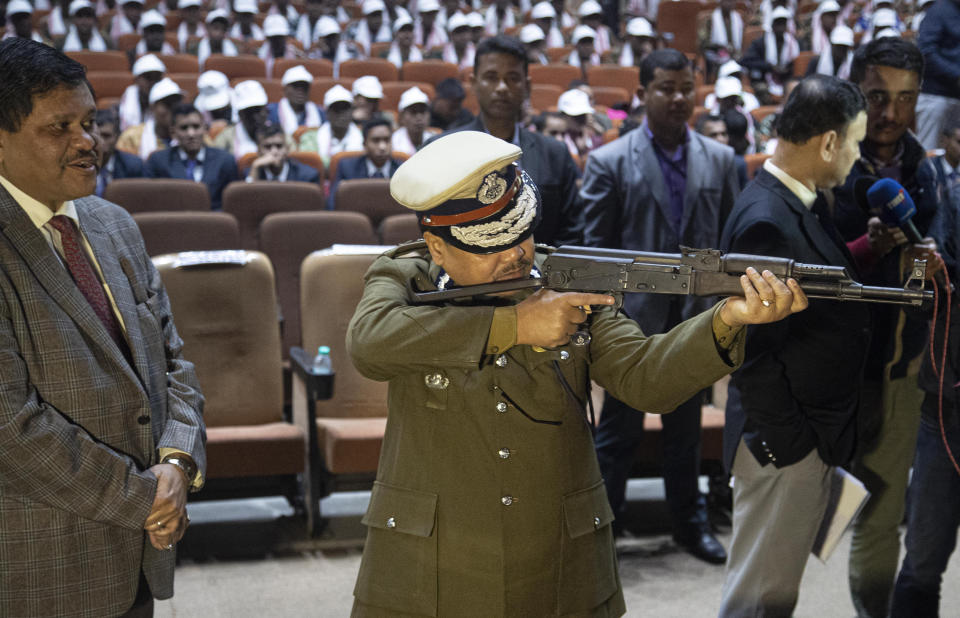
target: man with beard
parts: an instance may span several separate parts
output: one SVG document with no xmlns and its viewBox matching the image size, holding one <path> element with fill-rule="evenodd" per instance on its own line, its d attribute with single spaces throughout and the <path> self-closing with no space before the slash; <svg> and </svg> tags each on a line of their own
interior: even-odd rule
<svg viewBox="0 0 960 618">
<path fill-rule="evenodd" d="M 680 246 L 717 247 L 724 223 L 740 190 L 732 149 L 690 131 L 686 125 L 693 111 L 695 94 L 693 70 L 687 58 L 679 51 L 668 49 L 653 51 L 643 60 L 637 94 L 646 107 L 646 119 L 639 129 L 592 152 L 587 162 L 580 198 L 585 222 L 584 243 L 589 246 L 657 252 L 678 253 Z M 663 476 L 677 543 L 697 557 L 714 564 L 723 564 L 727 554 L 710 529 L 705 500 L 699 489 L 702 395 L 695 393 L 663 419 L 664 446 Z M 624 505 L 625 488 L 643 432 L 644 414 L 608 393 L 605 398 L 596 438 L 598 458 L 615 515 Z M 630 294 L 624 298 L 624 311 L 648 333 L 663 333 L 709 306 L 709 299 L 655 294 Z"/>
<path fill-rule="evenodd" d="M 211 200 L 211 209 L 217 211 L 221 209 L 223 189 L 231 182 L 238 180 L 238 172 L 234 158 L 224 151 L 204 145 L 205 126 L 201 113 L 190 104 L 181 104 L 172 111 L 172 132 L 177 145 L 168 149 L 154 153 L 147 161 L 145 167 L 145 176 L 149 178 L 180 178 L 203 183 L 207 186 Z"/>
<path fill-rule="evenodd" d="M 352 616 L 457 616 L 465 613 L 501 616 L 621 616 L 626 610 L 618 575 L 611 526 L 613 518 L 596 460 L 584 403 L 591 378 L 635 407 L 665 413 L 734 368 L 742 353 L 742 325 L 778 320 L 807 306 L 800 286 L 751 269 L 740 280 L 745 296 L 729 298 L 665 334 L 646 337 L 637 324 L 614 309 L 611 295 L 529 289 L 418 306 L 411 293 L 540 276 L 545 254 L 535 252 L 533 231 L 542 208 L 535 182 L 516 163 L 522 154 L 517 146 L 482 132 L 464 131 L 439 137 L 410 158 L 391 179 L 391 195 L 417 215 L 425 240 L 381 255 L 366 273 L 364 291 L 348 330 L 346 347 L 359 371 L 369 378 L 389 382 L 389 413 L 377 478 L 364 521 L 369 530 L 356 586 Z M 575 346 L 570 335 L 583 328 L 590 329 L 590 343 Z M 588 326 L 585 306 L 595 307 Z"/>
<path fill-rule="evenodd" d="M 452 131 L 468 130 L 485 132 L 520 147 L 522 151 L 520 165 L 538 185 L 543 205 L 542 217 L 535 232 L 539 241 L 550 245 L 578 244 L 582 228 L 578 204 L 576 182 L 581 174 L 564 144 L 551 138 L 523 129 L 519 123 L 522 117 L 523 104 L 530 91 L 526 50 L 518 39 L 504 35 L 485 39 L 477 48 L 471 83 L 480 108 L 480 115 L 472 122 L 456 127 Z"/>
<path fill-rule="evenodd" d="M 917 383 L 920 358 L 929 336 L 927 316 L 892 305 L 871 305 L 874 327 L 861 395 L 856 458 L 851 470 L 873 495 L 853 527 L 849 573 L 851 594 L 859 617 L 886 617 L 899 559 L 900 541 L 898 527 L 903 517 L 907 483 L 918 430 L 923 395 Z M 933 159 L 927 159 L 925 149 L 911 132 L 924 64 L 918 47 L 898 38 L 879 38 L 860 48 L 854 56 L 850 80 L 859 86 L 868 103 L 866 137 L 860 147 L 860 156 L 842 187 L 836 190 L 835 224 L 858 258 L 865 284 L 902 287 L 915 257 L 932 257 L 924 246 L 912 246 L 897 228 L 889 229 L 862 208 L 856 197 L 856 183 L 863 178 L 891 178 L 905 187 L 918 209 L 912 220 L 920 235 L 926 235 L 934 216 L 945 199 L 945 186 L 939 181 Z"/>
</svg>

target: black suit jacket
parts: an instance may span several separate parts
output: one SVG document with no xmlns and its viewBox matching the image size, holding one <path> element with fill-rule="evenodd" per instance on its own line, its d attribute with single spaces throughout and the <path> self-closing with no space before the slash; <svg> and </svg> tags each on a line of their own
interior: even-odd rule
<svg viewBox="0 0 960 618">
<path fill-rule="evenodd" d="M 135 155 L 125 152 L 119 150 L 115 150 L 114 155 L 113 179 L 134 178 L 143 177 L 144 173 L 144 167 L 142 159 Z"/>
<path fill-rule="evenodd" d="M 288 182 L 294 182 L 292 181 L 320 183 L 319 172 L 314 168 L 288 157 L 287 162 L 289 166 L 288 174 L 286 180 Z M 247 178 L 250 172 L 249 168 L 242 170 L 241 178 Z M 257 180 L 267 180 L 263 178 L 257 178 Z"/>
<path fill-rule="evenodd" d="M 343 180 L 371 178 L 368 173 L 367 162 L 368 158 L 365 154 L 357 157 L 350 157 L 342 159 L 338 162 L 336 176 L 331 183 L 327 201 L 327 209 L 331 210 L 335 210 L 335 198 L 338 185 Z M 389 162 L 389 175 L 391 178 L 402 162 L 397 159 L 391 158 Z"/>
<path fill-rule="evenodd" d="M 541 195 L 542 213 L 540 222 L 534 232 L 535 242 L 558 246 L 564 244 L 581 244 L 583 225 L 577 194 L 576 181 L 581 175 L 565 145 L 557 140 L 521 128 L 519 132 L 519 145 L 523 152 L 519 164 L 535 182 Z M 477 117 L 473 122 L 451 129 L 448 133 L 467 130 L 487 132 L 481 118 Z"/>
<path fill-rule="evenodd" d="M 811 299 L 809 309 L 775 323 L 748 327 L 744 365 L 733 374 L 729 390 L 724 435 L 724 462 L 730 468 L 741 435 L 759 463 L 783 467 L 799 461 L 815 447 L 826 464 L 842 465 L 852 457 L 856 438 L 855 414 L 870 334 L 870 313 L 863 303 Z M 722 234 L 721 248 L 726 251 L 786 257 L 802 262 L 846 267 L 854 278 L 858 278 L 851 258 L 828 215 L 818 218 L 785 185 L 764 169 L 740 196 Z M 822 196 L 815 205 L 824 204 Z"/>
<path fill-rule="evenodd" d="M 211 147 L 206 147 L 201 181 L 207 186 L 211 199 L 211 209 L 217 211 L 221 210 L 223 190 L 229 183 L 238 180 L 238 172 L 235 160 L 230 154 L 223 150 Z M 149 178 L 176 178 L 187 179 L 186 169 L 180 155 L 180 148 L 174 147 L 155 152 L 148 157 L 145 169 L 145 176 Z"/>
</svg>

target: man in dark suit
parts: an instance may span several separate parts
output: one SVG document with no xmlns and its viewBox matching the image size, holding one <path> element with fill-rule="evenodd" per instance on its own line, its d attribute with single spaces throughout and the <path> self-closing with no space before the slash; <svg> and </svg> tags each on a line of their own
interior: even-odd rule
<svg viewBox="0 0 960 618">
<path fill-rule="evenodd" d="M 526 50 L 517 38 L 501 35 L 482 40 L 476 50 L 472 86 L 480 107 L 480 115 L 472 122 L 455 127 L 451 131 L 471 130 L 485 132 L 519 146 L 524 151 L 519 163 L 539 187 L 543 206 L 542 218 L 535 232 L 538 242 L 558 246 L 562 244 L 579 244 L 582 225 L 577 198 L 576 182 L 580 173 L 565 145 L 554 139 L 526 130 L 519 124 L 522 117 L 522 107 L 530 91 Z"/>
<path fill-rule="evenodd" d="M 724 222 L 740 190 L 732 149 L 689 130 L 686 125 L 695 104 L 695 88 L 692 68 L 686 57 L 674 49 L 653 51 L 642 62 L 638 95 L 646 107 L 646 120 L 639 129 L 590 153 L 579 198 L 583 205 L 584 245 L 655 252 L 678 253 L 681 245 L 693 247 L 717 247 Z M 711 532 L 704 498 L 697 485 L 700 469 L 700 424 L 703 396 L 697 395 L 663 418 L 664 442 L 663 475 L 677 542 L 697 557 L 716 564 L 723 563 L 727 554 Z M 597 452 L 610 501 L 615 513 L 623 507 L 625 488 L 643 432 L 643 415 L 607 393 L 596 437 Z M 662 333 L 709 307 L 713 299 L 653 294 L 629 294 L 624 298 L 624 310 L 648 334 Z"/>
<path fill-rule="evenodd" d="M 365 123 L 362 130 L 363 134 L 363 142 L 365 154 L 357 157 L 345 157 L 338 162 L 336 175 L 331 183 L 327 204 L 329 210 L 336 210 L 336 193 L 340 182 L 344 180 L 368 178 L 377 178 L 388 179 L 392 177 L 401 163 L 398 159 L 391 157 L 391 147 L 392 127 L 390 121 L 382 117 L 375 117 Z"/>
<path fill-rule="evenodd" d="M 99 160 L 99 170 L 95 192 L 98 197 L 102 197 L 107 185 L 115 179 L 143 177 L 143 162 L 138 156 L 115 149 L 119 134 L 119 119 L 113 110 L 98 110 L 96 118 L 97 127 L 100 134 Z"/>
<path fill-rule="evenodd" d="M 283 182 L 294 181 L 320 183 L 319 172 L 314 168 L 290 158 L 286 137 L 282 128 L 277 125 L 268 125 L 260 133 L 258 137 L 258 155 L 249 168 L 243 175 L 247 182 L 260 181 L 278 181 Z"/>
<path fill-rule="evenodd" d="M 0 44 L 0 178 L 0 514 L 0 616 L 151 616 L 153 600 L 173 595 L 175 553 L 171 551 L 186 529 L 186 491 L 201 486 L 205 465 L 203 402 L 192 364 L 184 360 L 165 291 L 132 218 L 122 208 L 91 195 L 96 185 L 98 158 L 94 99 L 82 66 L 46 45 L 15 38 Z"/>
<path fill-rule="evenodd" d="M 734 477 L 734 518 L 720 616 L 792 615 L 805 565 L 826 508 L 834 466 L 845 465 L 853 455 L 856 438 L 856 413 L 861 379 L 870 337 L 870 312 L 863 304 L 811 299 L 808 310 L 774 325 L 748 327 L 746 355 L 742 368 L 733 374 L 727 404 L 723 456 Z M 804 79 L 789 96 L 779 121 L 777 149 L 739 199 L 724 228 L 720 248 L 726 251 L 786 257 L 802 262 L 846 267 L 857 278 L 852 258 L 833 224 L 823 192 L 842 183 L 859 155 L 858 145 L 866 133 L 866 100 L 854 85 L 831 76 L 816 75 Z"/>
<path fill-rule="evenodd" d="M 181 104 L 172 111 L 172 133 L 177 145 L 168 149 L 156 152 L 148 158 L 145 168 L 145 176 L 149 178 L 182 178 L 204 183 L 209 190 L 211 201 L 211 209 L 215 211 L 221 210 L 223 189 L 230 183 L 239 179 L 236 163 L 233 157 L 225 151 L 204 145 L 203 139 L 205 127 L 201 114 L 192 104 Z"/>
</svg>

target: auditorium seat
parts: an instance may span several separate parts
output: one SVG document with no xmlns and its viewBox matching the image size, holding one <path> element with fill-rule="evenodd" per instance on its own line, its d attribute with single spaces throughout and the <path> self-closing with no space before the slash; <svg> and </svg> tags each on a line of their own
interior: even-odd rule
<svg viewBox="0 0 960 618">
<path fill-rule="evenodd" d="M 758 153 L 754 154 L 748 154 L 744 155 L 747 168 L 747 175 L 748 179 L 752 180 L 763 164 L 765 160 L 771 157 L 771 155 L 763 153 Z"/>
<path fill-rule="evenodd" d="M 355 80 L 353 77 L 345 78 L 322 77 L 315 79 L 311 86 L 309 96 L 311 101 L 322 107 L 324 95 L 333 85 L 338 84 L 342 86 L 348 90 L 352 90 L 352 85 Z"/>
<path fill-rule="evenodd" d="M 569 44 L 562 47 L 555 47 L 547 48 L 546 53 L 548 59 L 550 63 L 566 63 L 570 55 L 576 47 Z"/>
<path fill-rule="evenodd" d="M 240 249 L 239 226 L 234 216 L 222 212 L 146 212 L 133 215 L 143 237 L 148 254 L 153 256 L 184 251 L 199 251 L 232 250 Z"/>
<path fill-rule="evenodd" d="M 186 100 L 191 102 L 194 101 L 199 91 L 197 83 L 198 75 L 195 73 L 186 72 L 188 73 L 168 73 L 168 77 L 172 80 L 184 91 Z"/>
<path fill-rule="evenodd" d="M 130 64 L 127 55 L 120 51 L 113 50 L 98 52 L 97 51 L 73 51 L 65 52 L 67 56 L 79 62 L 85 66 L 88 72 L 97 71 L 130 71 Z"/>
<path fill-rule="evenodd" d="M 339 74 L 342 77 L 348 77 L 357 78 L 368 75 L 376 76 L 381 82 L 388 81 L 399 81 L 399 72 L 396 66 L 386 59 L 378 58 L 371 58 L 369 59 L 352 59 L 343 61 L 340 65 Z"/>
<path fill-rule="evenodd" d="M 127 33 L 116 37 L 115 41 L 116 49 L 124 53 L 132 52 L 134 50 L 141 39 L 141 34 L 135 33 Z"/>
<path fill-rule="evenodd" d="M 121 97 L 126 89 L 134 83 L 134 76 L 130 71 L 126 70 L 120 71 L 91 71 L 87 73 L 87 78 L 98 100 L 102 98 L 108 98 Z"/>
<path fill-rule="evenodd" d="M 333 76 L 333 63 L 326 59 L 288 58 L 276 59 L 273 66 L 273 71 L 274 75 L 282 78 L 283 74 L 290 68 L 301 65 L 316 78 Z"/>
<path fill-rule="evenodd" d="M 199 65 L 197 56 L 190 54 L 180 53 L 171 55 L 164 55 L 160 57 L 166 68 L 168 73 L 193 73 L 196 77 L 199 73 Z"/>
<path fill-rule="evenodd" d="M 131 178 L 115 180 L 108 184 L 104 193 L 104 198 L 122 206 L 130 213 L 175 211 L 210 211 L 211 206 L 208 188 L 203 184 L 184 179 L 163 179 Z"/>
<path fill-rule="evenodd" d="M 249 54 L 243 54 L 236 56 L 226 56 L 218 54 L 213 54 L 205 61 L 204 70 L 216 70 L 225 74 L 229 79 L 240 78 L 266 78 L 266 66 L 264 61 L 255 55 Z"/>
<path fill-rule="evenodd" d="M 629 104 L 631 102 L 633 94 L 624 87 L 608 86 L 591 86 L 593 92 L 595 104 L 607 107 L 612 107 L 619 104 Z"/>
<path fill-rule="evenodd" d="M 299 151 L 292 151 L 288 153 L 289 158 L 293 159 L 301 163 L 317 170 L 321 183 L 324 178 L 325 170 L 322 159 L 317 152 Z M 298 142 L 299 139 L 295 132 L 294 139 Z M 300 127 L 300 129 L 307 129 L 307 127 Z"/>
<path fill-rule="evenodd" d="M 260 248 L 272 261 L 275 272 L 277 292 L 283 320 L 282 326 L 283 358 L 287 358 L 291 347 L 300 345 L 301 328 L 300 313 L 300 271 L 303 260 L 311 253 L 338 244 L 373 245 L 378 241 L 367 217 L 356 212 L 303 211 L 268 214 L 261 223 L 259 237 Z"/>
<path fill-rule="evenodd" d="M 335 202 L 337 211 L 345 211 L 358 212 L 367 216 L 375 229 L 379 227 L 382 220 L 389 215 L 410 213 L 410 211 L 396 202 L 390 194 L 388 179 L 365 178 L 344 180 L 339 183 L 336 190 Z"/>
<path fill-rule="evenodd" d="M 715 88 L 714 84 L 696 86 L 695 93 L 695 104 L 699 106 L 703 106 L 705 104 L 706 98 L 709 94 L 713 93 Z"/>
<path fill-rule="evenodd" d="M 269 259 L 260 252 L 227 251 L 206 253 L 189 252 L 163 255 L 154 258 L 168 294 L 177 329 L 184 342 L 183 353 L 195 366 L 205 399 L 206 448 L 208 464 L 204 491 L 190 498 L 210 499 L 259 495 L 285 495 L 295 506 L 301 493 L 299 479 L 309 471 L 306 432 L 284 418 L 280 345 L 273 271 Z M 307 501 L 308 516 L 312 518 L 311 503 Z"/>
<path fill-rule="evenodd" d="M 558 85 L 546 83 L 533 83 L 531 86 L 529 96 L 531 108 L 538 112 L 542 112 L 556 109 L 558 100 L 564 91 L 564 89 Z"/>
<path fill-rule="evenodd" d="M 395 214 L 384 217 L 379 227 L 379 235 L 381 244 L 388 245 L 400 244 L 421 239 L 422 237 L 416 214 L 409 212 L 407 213 Z"/>
<path fill-rule="evenodd" d="M 265 181 L 248 183 L 241 181 L 230 183 L 223 191 L 223 211 L 234 215 L 239 223 L 241 244 L 244 249 L 254 250 L 259 247 L 258 236 L 261 222 L 267 215 L 277 212 L 320 210 L 324 208 L 324 196 L 319 184 L 304 182 L 275 182 Z"/>
<path fill-rule="evenodd" d="M 812 51 L 800 51 L 794 61 L 793 70 L 793 76 L 799 78 L 805 77 L 809 63 L 816 54 Z"/>
<path fill-rule="evenodd" d="M 658 7 L 657 18 L 657 32 L 661 35 L 672 32 L 673 38 L 669 46 L 685 53 L 694 53 L 698 52 L 697 37 L 697 14 L 704 9 L 704 4 L 696 0 L 674 0 L 670 2 L 665 2 Z M 746 47 L 746 42 L 744 42 L 744 50 Z"/>
<path fill-rule="evenodd" d="M 407 62 L 402 65 L 400 69 L 400 79 L 405 81 L 422 82 L 431 83 L 434 87 L 442 80 L 453 77 L 458 77 L 459 70 L 457 65 L 453 63 L 436 60 L 426 60 L 418 62 Z"/>
<path fill-rule="evenodd" d="M 530 65 L 528 71 L 529 78 L 533 84 L 552 84 L 558 86 L 565 91 L 570 82 L 578 79 L 582 79 L 582 73 L 581 68 L 565 64 L 559 64 L 537 65 Z"/>
<path fill-rule="evenodd" d="M 295 367 L 293 377 L 293 411 L 295 423 L 315 439 L 317 465 L 306 484 L 315 511 L 319 510 L 319 498 L 335 490 L 369 489 L 375 477 L 387 416 L 387 383 L 369 380 L 356 370 L 347 352 L 345 334 L 363 290 L 365 272 L 382 249 L 371 249 L 364 253 L 357 249 L 339 247 L 313 253 L 304 260 L 301 270 L 301 289 L 302 343 L 308 357 L 316 353 L 318 346 L 330 346 L 334 378 L 333 398 L 321 401 L 308 397 L 308 389 L 302 374 Z"/>
<path fill-rule="evenodd" d="M 779 112 L 781 110 L 781 106 L 777 105 L 762 105 L 750 111 L 750 113 L 753 119 L 754 123 L 759 123 L 770 114 Z"/>
</svg>

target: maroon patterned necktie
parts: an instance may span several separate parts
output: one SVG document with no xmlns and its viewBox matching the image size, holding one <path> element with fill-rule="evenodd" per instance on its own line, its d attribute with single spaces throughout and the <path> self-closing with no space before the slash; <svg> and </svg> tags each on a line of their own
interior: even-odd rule
<svg viewBox="0 0 960 618">
<path fill-rule="evenodd" d="M 71 274 L 79 289 L 106 328 L 111 337 L 123 352 L 126 348 L 126 344 L 119 324 L 101 283 L 88 259 L 78 230 L 72 220 L 64 215 L 56 215 L 50 221 L 50 225 L 60 232 L 64 259 Z"/>
</svg>

